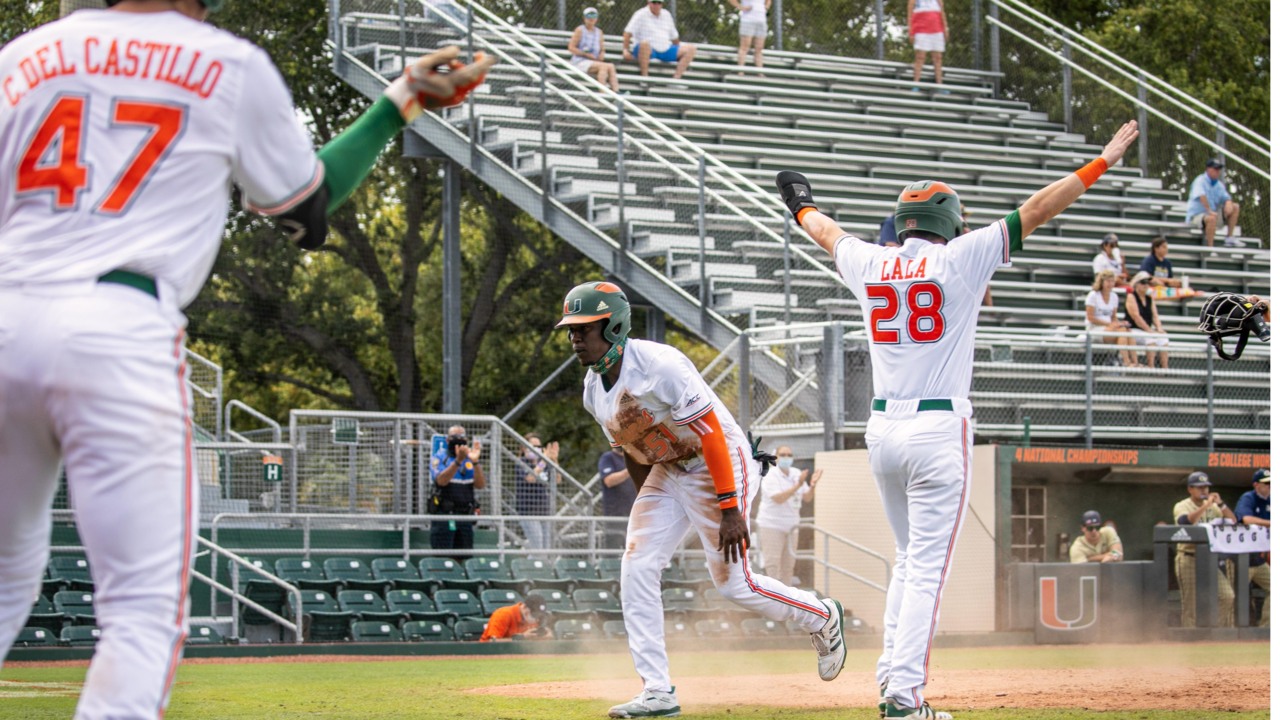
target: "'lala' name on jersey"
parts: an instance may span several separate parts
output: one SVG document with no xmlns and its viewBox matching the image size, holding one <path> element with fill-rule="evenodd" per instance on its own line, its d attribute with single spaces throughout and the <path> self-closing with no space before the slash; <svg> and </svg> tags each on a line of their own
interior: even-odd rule
<svg viewBox="0 0 1280 720">
<path fill-rule="evenodd" d="M 887 281 L 922 278 L 926 278 L 927 257 L 921 258 L 909 258 L 896 257 L 882 261 L 880 281 Z"/>
<path fill-rule="evenodd" d="M 39 48 L 18 62 L 18 69 L 0 81 L 8 104 L 15 107 L 26 93 L 48 80 L 81 72 L 89 74 L 149 79 L 174 85 L 206 99 L 212 94 L 223 72 L 223 64 L 218 60 L 202 60 L 200 51 L 190 51 L 179 45 L 151 41 L 110 39 L 105 41 L 97 37 L 87 37 L 84 42 L 81 55 L 77 57 L 73 51 L 65 51 L 61 40 Z"/>
</svg>

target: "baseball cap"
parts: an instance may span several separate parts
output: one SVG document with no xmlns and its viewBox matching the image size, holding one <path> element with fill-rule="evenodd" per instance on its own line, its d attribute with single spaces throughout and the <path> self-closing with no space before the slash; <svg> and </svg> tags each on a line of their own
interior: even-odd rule
<svg viewBox="0 0 1280 720">
<path fill-rule="evenodd" d="M 1216 158 L 1209 158 L 1206 163 L 1206 168 L 1213 168 L 1220 169 L 1224 167 L 1224 165 L 1220 159 Z"/>
<path fill-rule="evenodd" d="M 1204 472 L 1197 471 L 1188 475 L 1186 479 L 1186 484 L 1188 487 L 1199 486 L 1211 486 L 1212 484 L 1208 477 Z"/>
<path fill-rule="evenodd" d="M 1253 476 L 1252 482 L 1257 483 L 1261 482 L 1268 484 L 1270 483 L 1270 472 L 1269 468 L 1264 468 L 1256 471 Z"/>
<path fill-rule="evenodd" d="M 1100 515 L 1097 511 L 1091 510 L 1085 512 L 1082 516 L 1082 525 L 1086 527 L 1098 527 L 1102 525 L 1102 519 Z"/>
<path fill-rule="evenodd" d="M 546 600 L 542 594 L 537 592 L 530 592 L 524 599 L 524 605 L 530 612 L 541 623 L 544 618 L 548 616 Z"/>
<path fill-rule="evenodd" d="M 1101 245 L 1118 245 L 1118 236 L 1114 233 L 1108 233 L 1104 235 L 1101 241 Z"/>
<path fill-rule="evenodd" d="M 598 17 L 598 10 L 594 7 L 588 7 L 584 9 L 582 14 L 584 18 L 591 18 Z"/>
<path fill-rule="evenodd" d="M 1131 278 L 1130 283 L 1132 285 L 1136 285 L 1144 282 L 1149 284 L 1152 278 L 1151 274 L 1145 271 L 1140 271 Z"/>
</svg>

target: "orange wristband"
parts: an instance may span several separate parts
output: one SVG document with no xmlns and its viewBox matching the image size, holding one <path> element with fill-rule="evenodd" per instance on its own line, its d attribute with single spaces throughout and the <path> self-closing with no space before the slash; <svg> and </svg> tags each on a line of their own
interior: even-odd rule
<svg viewBox="0 0 1280 720">
<path fill-rule="evenodd" d="M 796 217 L 797 224 L 803 224 L 803 217 L 810 212 L 815 211 L 815 208 L 809 207 L 802 208 L 797 214 Z"/>
<path fill-rule="evenodd" d="M 1082 181 L 1086 189 L 1090 187 L 1105 173 L 1108 168 L 1108 163 L 1100 157 L 1095 159 L 1081 168 L 1075 171 L 1076 176 Z"/>
</svg>

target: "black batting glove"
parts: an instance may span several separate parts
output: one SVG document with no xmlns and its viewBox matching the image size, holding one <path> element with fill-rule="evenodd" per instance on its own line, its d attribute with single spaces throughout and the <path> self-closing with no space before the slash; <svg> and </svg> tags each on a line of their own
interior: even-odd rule
<svg viewBox="0 0 1280 720">
<path fill-rule="evenodd" d="M 784 202 L 793 216 L 797 216 L 802 209 L 807 208 L 818 209 L 813 200 L 812 189 L 807 179 L 800 173 L 792 171 L 782 171 L 777 174 L 775 182 Z"/>
<path fill-rule="evenodd" d="M 776 465 L 776 456 L 758 448 L 762 439 L 753 437 L 748 431 L 748 440 L 751 448 L 753 461 L 754 460 L 760 463 L 762 477 L 768 474 L 770 466 Z"/>
</svg>

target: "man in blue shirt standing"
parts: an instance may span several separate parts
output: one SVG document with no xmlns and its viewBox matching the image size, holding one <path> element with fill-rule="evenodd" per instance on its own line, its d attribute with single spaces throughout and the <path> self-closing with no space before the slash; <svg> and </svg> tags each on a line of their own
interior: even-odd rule
<svg viewBox="0 0 1280 720">
<path fill-rule="evenodd" d="M 1238 502 L 1236 508 L 1236 517 L 1243 524 L 1270 528 L 1270 506 L 1269 496 L 1270 488 L 1270 468 L 1256 470 L 1253 477 L 1253 490 L 1245 493 Z M 1252 553 L 1249 562 L 1249 580 L 1264 590 L 1267 594 L 1258 623 L 1260 627 L 1269 627 L 1270 579 L 1269 553 Z"/>
<path fill-rule="evenodd" d="M 1235 231 L 1239 215 L 1239 205 L 1231 200 L 1229 193 L 1221 179 L 1223 164 L 1218 158 L 1210 158 L 1206 164 L 1206 171 L 1192 182 L 1187 205 L 1186 221 L 1195 233 L 1202 230 L 1207 247 L 1213 247 L 1217 224 L 1226 221 L 1226 237 L 1224 244 L 1230 247 L 1239 247 L 1243 245 L 1242 241 L 1235 237 Z"/>
<path fill-rule="evenodd" d="M 467 515 L 475 513 L 478 507 L 474 492 L 485 487 L 485 474 L 479 463 L 482 448 L 478 439 L 469 447 L 465 428 L 453 425 L 449 430 L 446 445 L 435 453 L 431 460 L 432 495 L 428 507 L 428 513 L 446 515 Z M 475 522 L 449 520 L 431 522 L 430 537 L 432 549 L 473 549 Z M 463 562 L 467 556 L 460 556 L 455 559 Z"/>
</svg>

